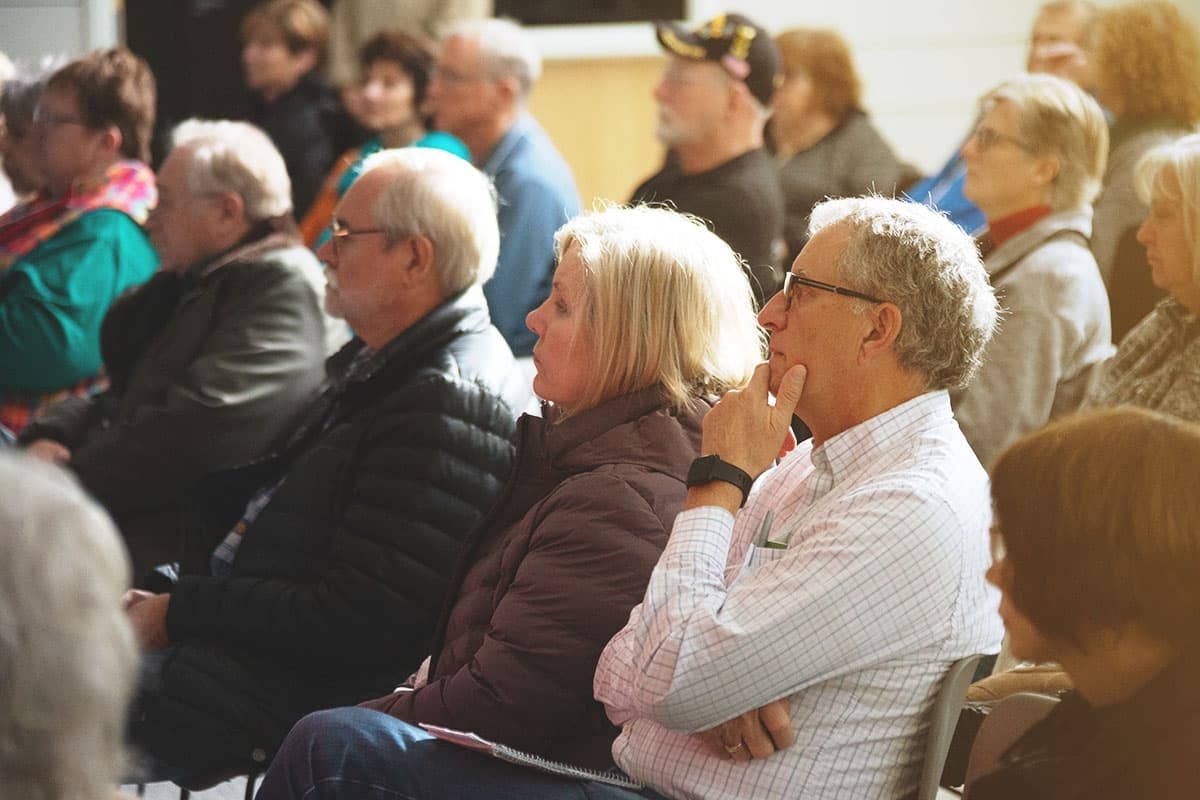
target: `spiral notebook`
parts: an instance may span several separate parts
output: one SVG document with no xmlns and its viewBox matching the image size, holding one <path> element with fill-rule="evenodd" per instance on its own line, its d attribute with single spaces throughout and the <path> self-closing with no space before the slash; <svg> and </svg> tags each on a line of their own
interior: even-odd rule
<svg viewBox="0 0 1200 800">
<path fill-rule="evenodd" d="M 637 790 L 644 788 L 643 784 L 637 782 L 625 776 L 576 766 L 551 760 L 504 745 L 489 741 L 471 732 L 467 732 L 424 723 L 419 726 L 439 739 L 470 749 L 482 752 L 514 764 L 530 767 L 550 774 L 583 780 L 597 781 L 616 786 Z"/>
</svg>

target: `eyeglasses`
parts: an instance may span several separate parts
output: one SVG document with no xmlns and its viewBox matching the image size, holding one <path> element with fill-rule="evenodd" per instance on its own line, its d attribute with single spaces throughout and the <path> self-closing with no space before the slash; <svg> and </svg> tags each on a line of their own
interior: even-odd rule
<svg viewBox="0 0 1200 800">
<path fill-rule="evenodd" d="M 67 115 L 59 115 L 51 114 L 40 106 L 35 109 L 32 119 L 34 125 L 45 127 L 53 127 L 71 124 L 85 126 L 85 124 L 79 117 Z"/>
<path fill-rule="evenodd" d="M 479 83 L 488 80 L 488 77 L 483 75 L 470 75 L 456 71 L 450 68 L 441 66 L 436 66 L 432 71 L 430 75 L 430 80 L 436 80 L 443 83 L 459 85 L 471 83 Z"/>
<path fill-rule="evenodd" d="M 375 234 L 385 234 L 388 232 L 381 228 L 367 228 L 356 230 L 351 229 L 335 218 L 330 225 L 330 232 L 331 240 L 335 249 L 338 249 L 343 242 L 355 236 Z"/>
<path fill-rule="evenodd" d="M 860 292 L 809 278 L 790 271 L 785 274 L 782 290 L 785 302 L 785 310 L 790 310 L 799 286 L 805 286 L 836 294 L 866 301 L 876 305 L 887 302 Z"/>
<path fill-rule="evenodd" d="M 990 127 L 980 125 L 975 128 L 971 135 L 980 151 L 986 151 L 999 144 L 1004 143 L 1011 144 L 1027 152 L 1032 153 L 1032 149 L 1024 142 L 1018 138 L 1001 133 Z"/>
</svg>

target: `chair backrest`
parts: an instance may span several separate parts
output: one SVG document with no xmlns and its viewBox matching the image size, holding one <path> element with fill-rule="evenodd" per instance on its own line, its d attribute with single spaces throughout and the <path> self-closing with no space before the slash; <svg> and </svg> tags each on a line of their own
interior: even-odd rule
<svg viewBox="0 0 1200 800">
<path fill-rule="evenodd" d="M 942 682 L 933 706 L 925 753 L 916 800 L 935 800 L 946 759 L 967 691 L 982 656 L 972 655 L 961 659 L 952 664 Z"/>
<path fill-rule="evenodd" d="M 1060 700 L 1052 695 L 1029 692 L 1021 692 L 1006 697 L 995 705 L 982 723 L 972 746 L 967 767 L 963 799 L 969 798 L 971 785 L 977 778 L 994 770 L 1002 755 L 1028 730 L 1052 711 Z"/>
</svg>

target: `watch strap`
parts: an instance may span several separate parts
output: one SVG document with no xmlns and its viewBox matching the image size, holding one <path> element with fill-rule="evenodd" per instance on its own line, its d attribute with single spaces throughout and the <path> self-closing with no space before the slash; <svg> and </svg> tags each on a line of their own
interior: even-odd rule
<svg viewBox="0 0 1200 800">
<path fill-rule="evenodd" d="M 736 466 L 723 460 L 717 454 L 711 454 L 694 459 L 689 469 L 686 481 L 687 487 L 705 485 L 714 481 L 722 481 L 737 487 L 742 493 L 742 500 L 740 505 L 744 506 L 754 481 L 747 472 Z"/>
</svg>

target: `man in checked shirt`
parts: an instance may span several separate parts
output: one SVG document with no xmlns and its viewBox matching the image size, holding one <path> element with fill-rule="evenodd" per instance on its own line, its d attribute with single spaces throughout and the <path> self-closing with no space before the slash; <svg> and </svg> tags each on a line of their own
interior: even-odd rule
<svg viewBox="0 0 1200 800">
<path fill-rule="evenodd" d="M 629 775 L 668 797 L 896 798 L 916 790 L 931 704 L 947 667 L 960 656 L 998 651 L 1002 633 L 997 594 L 985 584 L 990 516 L 987 478 L 952 416 L 947 391 L 970 380 L 996 323 L 997 304 L 971 239 L 945 219 L 915 204 L 877 198 L 830 200 L 813 211 L 810 241 L 759 318 L 770 335 L 769 357 L 747 389 L 727 395 L 705 420 L 701 459 L 694 463 L 686 509 L 679 515 L 643 601 L 601 656 L 595 680 L 596 695 L 624 730 L 614 745 L 615 762 Z M 794 411 L 814 433 L 773 468 Z"/>
<path fill-rule="evenodd" d="M 596 696 L 623 730 L 612 749 L 616 764 L 645 789 L 559 778 L 432 743 L 408 770 L 389 770 L 388 796 L 466 800 L 592 800 L 768 798 L 899 798 L 916 790 L 927 721 L 939 683 L 952 661 L 973 653 L 998 651 L 1002 633 L 997 593 L 985 584 L 990 516 L 987 477 L 952 416 L 947 390 L 970 380 L 996 323 L 997 305 L 972 239 L 942 216 L 920 205 L 879 198 L 832 200 L 813 210 L 809 241 L 784 284 L 759 315 L 770 336 L 770 357 L 745 390 L 729 393 L 705 418 L 701 458 L 692 465 L 688 498 L 641 603 L 601 656 L 595 679 Z M 346 747 L 312 748 L 306 770 L 343 778 L 316 783 L 321 798 L 377 798 L 385 794 L 369 771 L 346 780 L 343 755 Z M 810 426 L 813 436 L 772 467 L 788 434 L 793 411 Z"/>
</svg>

